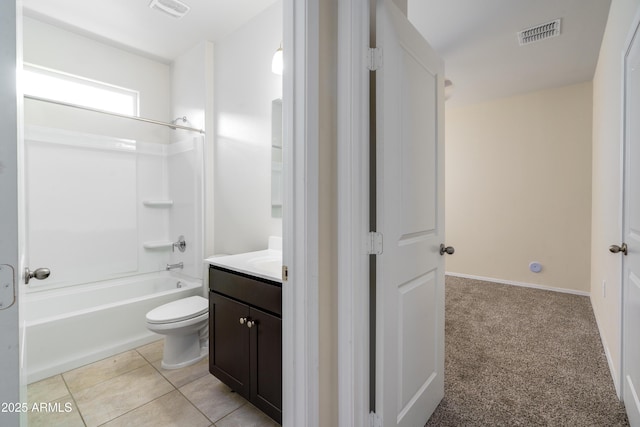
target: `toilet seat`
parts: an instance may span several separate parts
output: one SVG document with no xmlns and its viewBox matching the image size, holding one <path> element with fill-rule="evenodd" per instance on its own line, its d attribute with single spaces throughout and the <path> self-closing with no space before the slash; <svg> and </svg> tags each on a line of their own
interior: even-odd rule
<svg viewBox="0 0 640 427">
<path fill-rule="evenodd" d="M 198 317 L 208 312 L 208 300 L 200 296 L 191 296 L 162 305 L 148 312 L 145 318 L 149 324 L 162 324 L 179 322 Z"/>
</svg>

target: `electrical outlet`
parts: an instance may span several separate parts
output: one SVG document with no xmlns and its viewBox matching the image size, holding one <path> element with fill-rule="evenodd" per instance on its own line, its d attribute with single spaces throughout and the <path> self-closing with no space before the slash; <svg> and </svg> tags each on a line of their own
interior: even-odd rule
<svg viewBox="0 0 640 427">
<path fill-rule="evenodd" d="M 606 281 L 604 280 L 602 280 L 602 297 L 605 298 L 606 298 Z"/>
</svg>

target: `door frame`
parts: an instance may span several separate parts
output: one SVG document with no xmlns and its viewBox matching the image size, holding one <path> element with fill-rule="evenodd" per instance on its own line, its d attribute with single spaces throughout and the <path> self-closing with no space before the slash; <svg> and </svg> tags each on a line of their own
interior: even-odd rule
<svg viewBox="0 0 640 427">
<path fill-rule="evenodd" d="M 285 49 L 285 64 L 291 64 L 291 69 L 284 72 L 283 96 L 291 101 L 284 108 L 284 139 L 289 148 L 285 162 L 285 182 L 284 197 L 286 202 L 283 223 L 284 250 L 283 262 L 290 267 L 289 281 L 283 284 L 283 367 L 283 426 L 305 425 L 312 427 L 318 425 L 319 402 L 318 349 L 318 208 L 318 102 L 319 80 L 318 70 L 319 28 L 319 0 L 284 0 L 284 39 Z M 21 57 L 21 11 L 17 3 L 7 11 L 15 17 L 12 26 L 10 16 L 2 16 L 2 21 L 9 21 L 2 28 L 12 34 L 2 34 L 3 38 L 16 38 L 16 58 L 0 57 L 14 70 Z M 6 220 L 12 238 L 7 247 L 0 246 L 1 260 L 15 267 L 16 287 L 22 276 L 17 271 L 19 263 L 18 236 L 13 223 L 17 222 L 18 212 L 14 211 Z M 6 124 L 2 129 L 14 129 L 16 136 L 7 140 L 3 138 L 0 150 L 12 155 L 20 145 L 20 115 L 22 100 L 16 97 L 16 114 L 7 114 L 0 117 L 0 121 Z M 11 314 L 11 325 L 15 324 L 15 346 L 0 354 L 0 366 L 18 368 L 19 359 L 18 338 L 18 306 Z M 17 402 L 26 398 L 19 385 L 20 369 L 15 369 L 15 375 L 4 381 L 1 391 L 4 400 Z M 16 199 L 16 203 L 2 204 L 17 206 L 18 170 L 15 177 L 2 182 L 3 200 Z M 18 164 L 8 164 L 7 168 L 12 174 Z M 13 425 L 18 422 L 19 415 L 15 414 L 10 421 Z M 4 53 L 11 55 L 11 48 Z"/>
<path fill-rule="evenodd" d="M 626 214 L 626 205 L 625 182 L 626 182 L 628 141 L 627 136 L 627 117 L 626 96 L 627 92 L 626 69 L 626 58 L 632 43 L 635 36 L 637 33 L 640 41 L 640 6 L 638 6 L 624 44 L 621 56 L 621 121 L 621 127 L 622 141 L 620 153 L 621 158 L 620 179 L 621 220 L 619 233 L 621 242 L 625 241 Z M 625 351 L 625 301 L 626 293 L 624 265 L 624 257 L 621 257 L 620 264 L 620 317 L 619 340 L 620 344 L 619 363 L 620 368 L 617 380 L 619 398 L 623 401 L 625 400 L 624 391 L 625 378 L 626 374 L 625 359 L 624 355 Z"/>
<path fill-rule="evenodd" d="M 0 326 L 3 331 L 0 353 L 0 401 L 17 403 L 26 400 L 26 388 L 23 384 L 24 377 L 21 370 L 20 349 L 22 338 L 20 319 L 20 261 L 19 242 L 22 237 L 19 225 L 20 208 L 21 162 L 22 151 L 20 142 L 22 138 L 22 105 L 21 92 L 16 71 L 22 62 L 21 20 L 22 12 L 17 2 L 5 2 L 0 13 L 0 42 L 6 49 L 0 50 L 0 96 L 10 107 L 0 118 L 0 164 L 0 194 L 2 198 L 2 205 L 0 209 L 0 232 L 3 237 L 0 241 L 0 264 L 6 264 L 12 268 L 14 297 L 11 304 L 0 310 Z M 27 415 L 18 411 L 0 413 L 0 423 L 18 426 Z M 8 297 L 3 297 L 3 302 L 9 301 Z"/>
<path fill-rule="evenodd" d="M 283 426 L 318 426 L 319 410 L 319 377 L 318 262 L 319 256 L 318 239 L 319 217 L 318 213 L 319 181 L 318 155 L 319 147 L 319 5 L 321 0 L 283 0 L 283 43 L 285 68 L 283 74 L 283 172 L 284 189 L 283 196 L 283 265 L 288 266 L 288 281 L 283 282 L 283 311 L 282 315 L 283 343 Z"/>
<path fill-rule="evenodd" d="M 370 217 L 369 158 L 370 71 L 367 66 L 367 49 L 370 45 L 370 0 L 350 0 L 339 2 L 338 41 L 338 86 L 337 169 L 338 213 L 338 378 L 339 426 L 368 426 L 370 414 L 370 377 L 369 272 L 368 237 Z"/>
</svg>

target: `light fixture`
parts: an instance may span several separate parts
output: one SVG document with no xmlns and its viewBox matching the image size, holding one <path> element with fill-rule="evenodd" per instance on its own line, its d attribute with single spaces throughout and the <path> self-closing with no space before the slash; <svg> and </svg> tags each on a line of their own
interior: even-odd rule
<svg viewBox="0 0 640 427">
<path fill-rule="evenodd" d="M 149 7 L 163 12 L 173 17 L 177 18 L 181 18 L 187 14 L 190 10 L 189 6 L 182 2 L 177 0 L 153 0 L 149 3 Z"/>
<path fill-rule="evenodd" d="M 272 63 L 272 71 L 274 74 L 281 75 L 283 74 L 283 51 L 282 44 L 280 44 L 280 46 L 276 51 L 273 56 Z"/>
</svg>

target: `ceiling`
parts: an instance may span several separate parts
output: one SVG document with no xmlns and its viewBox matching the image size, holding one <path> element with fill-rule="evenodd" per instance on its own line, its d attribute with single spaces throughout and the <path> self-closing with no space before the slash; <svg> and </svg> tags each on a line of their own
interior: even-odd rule
<svg viewBox="0 0 640 427">
<path fill-rule="evenodd" d="M 453 96 L 446 103 L 451 106 L 475 103 L 532 91 L 589 81 L 593 79 L 611 0 L 408 0 L 409 18 L 416 27 L 445 61 L 445 74 L 454 84 Z M 561 35 L 520 47 L 516 35 L 520 30 L 548 22 L 558 18 L 562 18 Z"/>
<path fill-rule="evenodd" d="M 463 105 L 548 88 L 562 86 L 592 80 L 607 19 L 610 0 L 408 0 L 409 18 L 445 61 L 446 76 L 454 82 L 454 93 L 447 105 Z M 105 1 L 69 0 L 23 0 L 25 14 L 168 63 L 202 40 L 220 40 L 278 0 L 183 0 L 192 10 L 180 20 L 148 8 L 149 0 L 111 0 Z M 515 34 L 519 30 L 557 19 L 562 18 L 562 31 L 560 36 L 520 47 Z"/>
<path fill-rule="evenodd" d="M 216 41 L 223 38 L 278 0 L 180 0 L 192 8 L 184 18 L 178 19 L 149 8 L 150 0 L 104 0 L 100 1 L 74 0 L 22 0 L 25 15 L 69 29 L 73 31 L 150 57 L 168 63 L 202 40 Z"/>
</svg>

